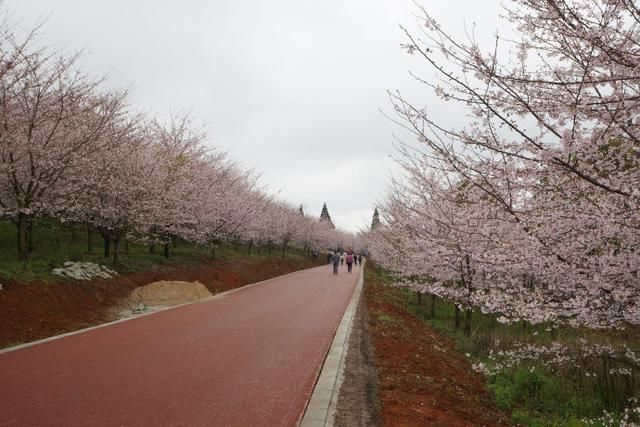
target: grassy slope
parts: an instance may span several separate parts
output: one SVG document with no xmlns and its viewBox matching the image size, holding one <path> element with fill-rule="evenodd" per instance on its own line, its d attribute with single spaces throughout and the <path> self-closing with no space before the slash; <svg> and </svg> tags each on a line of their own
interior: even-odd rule
<svg viewBox="0 0 640 427">
<path fill-rule="evenodd" d="M 0 281 L 44 282 L 65 280 L 50 273 L 53 268 L 62 267 L 65 261 L 88 261 L 112 267 L 112 259 L 103 257 L 103 240 L 97 231 L 93 233 L 93 249 L 91 254 L 87 253 L 87 231 L 62 225 L 55 221 L 45 220 L 38 223 L 34 230 L 34 249 L 28 261 L 20 261 L 17 257 L 15 225 L 7 221 L 0 221 Z M 125 273 L 155 270 L 173 266 L 189 267 L 201 265 L 210 261 L 211 257 L 210 249 L 179 241 L 176 246 L 171 248 L 170 258 L 164 258 L 162 246 L 156 245 L 154 253 L 149 253 L 149 246 L 131 242 L 127 254 L 123 242 L 120 246 L 120 254 L 116 268 L 119 273 Z M 262 259 L 279 256 L 279 250 L 274 248 L 271 255 L 263 248 L 261 253 L 257 253 L 254 248 L 251 255 L 248 255 L 248 248 L 240 246 L 237 251 L 228 246 L 221 246 L 216 251 L 216 258 L 229 260 L 240 257 L 252 259 L 258 262 Z M 293 251 L 287 254 L 287 258 L 302 259 L 303 254 Z"/>
</svg>

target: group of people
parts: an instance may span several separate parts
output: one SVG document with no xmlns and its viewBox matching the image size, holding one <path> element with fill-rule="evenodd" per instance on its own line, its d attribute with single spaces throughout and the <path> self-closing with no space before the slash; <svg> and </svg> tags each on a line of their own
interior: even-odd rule
<svg viewBox="0 0 640 427">
<path fill-rule="evenodd" d="M 350 272 L 351 274 L 354 263 L 356 265 L 360 264 L 361 266 L 363 258 L 361 254 L 356 254 L 350 249 L 345 252 L 341 253 L 337 251 L 332 254 L 328 254 L 328 262 L 333 264 L 333 274 L 337 275 L 339 265 L 344 265 L 345 261 L 346 262 L 349 274 Z"/>
</svg>

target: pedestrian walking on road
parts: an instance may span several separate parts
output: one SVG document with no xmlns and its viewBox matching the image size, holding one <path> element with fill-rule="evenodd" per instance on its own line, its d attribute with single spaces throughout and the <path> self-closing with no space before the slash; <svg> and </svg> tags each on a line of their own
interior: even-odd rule
<svg viewBox="0 0 640 427">
<path fill-rule="evenodd" d="M 349 274 L 350 273 L 352 272 L 353 260 L 354 260 L 353 255 L 351 252 L 349 252 L 346 257 L 346 261 L 348 269 Z"/>
<path fill-rule="evenodd" d="M 343 265 L 344 265 L 345 258 L 345 254 L 343 253 L 340 257 L 340 264 Z"/>
<path fill-rule="evenodd" d="M 362 264 L 362 257 L 363 259 L 362 255 L 358 255 L 358 261 L 361 266 Z"/>
<path fill-rule="evenodd" d="M 340 263 L 341 257 L 339 253 L 337 252 L 336 252 L 332 255 L 331 259 L 333 266 L 333 274 L 336 275 L 338 274 L 338 268 Z"/>
</svg>

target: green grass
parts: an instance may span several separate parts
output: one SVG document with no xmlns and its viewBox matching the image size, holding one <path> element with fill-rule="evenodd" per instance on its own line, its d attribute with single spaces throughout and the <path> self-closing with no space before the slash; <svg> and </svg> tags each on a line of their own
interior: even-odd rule
<svg viewBox="0 0 640 427">
<path fill-rule="evenodd" d="M 496 401 L 496 405 L 503 410 L 512 412 L 514 421 L 526 425 L 580 425 L 579 420 L 587 418 L 596 418 L 607 408 L 604 401 L 595 394 L 587 392 L 566 378 L 548 373 L 540 365 L 533 364 L 506 369 L 491 377 L 489 383 L 489 388 L 493 391 Z"/>
<path fill-rule="evenodd" d="M 98 232 L 93 232 L 93 252 L 88 254 L 87 233 L 83 228 L 67 226 L 53 220 L 46 219 L 38 222 L 33 228 L 33 239 L 34 249 L 27 261 L 18 260 L 16 242 L 17 238 L 15 225 L 8 221 L 0 221 L 0 280 L 19 280 L 23 282 L 47 282 L 65 280 L 51 274 L 52 268 L 61 267 L 65 261 L 88 261 L 112 267 L 112 259 L 103 257 L 103 240 Z M 115 268 L 119 273 L 156 270 L 178 265 L 183 266 L 196 266 L 211 260 L 210 248 L 196 246 L 179 240 L 175 246 L 171 246 L 169 259 L 164 257 L 161 245 L 156 245 L 154 253 L 149 253 L 149 246 L 130 242 L 128 252 L 125 252 L 125 243 L 120 243 L 120 254 Z M 231 260 L 240 258 L 258 260 L 270 257 L 280 257 L 280 250 L 275 246 L 271 254 L 267 254 L 266 248 L 262 248 L 259 254 L 254 246 L 251 255 L 248 255 L 248 247 L 240 245 L 236 248 L 230 245 L 221 245 L 216 249 L 215 258 Z M 290 259 L 301 259 L 305 256 L 301 251 L 289 250 L 286 256 Z"/>
<path fill-rule="evenodd" d="M 542 362 L 528 361 L 519 365 L 501 370 L 488 378 L 488 387 L 493 393 L 497 407 L 512 414 L 513 423 L 529 426 L 581 426 L 586 424 L 580 420 L 597 418 L 606 410 L 616 417 L 624 407 L 628 398 L 640 394 L 640 372 L 636 369 L 632 378 L 614 378 L 608 385 L 604 384 L 604 374 L 594 378 L 585 376 L 585 372 L 604 372 L 607 367 L 595 361 L 586 366 L 570 366 L 553 370 Z M 453 303 L 437 299 L 435 307 L 435 317 L 431 318 L 430 296 L 424 295 L 419 300 L 417 293 L 401 288 L 394 297 L 397 303 L 439 332 L 453 339 L 458 351 L 469 356 L 475 364 L 480 362 L 493 367 L 495 363 L 489 355 L 512 348 L 517 343 L 545 345 L 558 341 L 579 351 L 582 345 L 580 340 L 586 340 L 588 344 L 626 345 L 636 351 L 640 351 L 640 336 L 636 327 L 622 331 L 602 331 L 564 326 L 554 327 L 550 324 L 532 325 L 528 323 L 502 324 L 492 315 L 473 312 L 471 335 L 466 337 L 463 330 L 464 312 L 460 313 L 461 327 L 455 329 L 455 311 Z M 371 274 L 377 274 L 384 283 L 391 286 L 393 278 L 385 272 L 371 268 Z"/>
<path fill-rule="evenodd" d="M 397 323 L 398 321 L 399 320 L 395 318 L 392 316 L 388 315 L 384 314 L 386 315 L 380 315 L 377 317 L 379 321 L 386 323 Z"/>
</svg>

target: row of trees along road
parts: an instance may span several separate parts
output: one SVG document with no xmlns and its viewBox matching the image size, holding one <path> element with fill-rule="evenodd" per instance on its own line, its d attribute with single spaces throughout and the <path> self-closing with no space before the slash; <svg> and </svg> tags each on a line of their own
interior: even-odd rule
<svg viewBox="0 0 640 427">
<path fill-rule="evenodd" d="M 222 152 L 207 148 L 204 133 L 190 122 L 189 117 L 174 117 L 165 122 L 140 114 L 128 103 L 126 91 L 106 90 L 102 79 L 93 79 L 78 68 L 78 56 L 66 56 L 49 48 L 38 47 L 36 32 L 19 37 L 6 20 L 0 29 L 0 219 L 14 221 L 17 231 L 17 250 L 21 259 L 28 259 L 31 246 L 31 230 L 35 221 L 42 217 L 54 218 L 64 223 L 83 224 L 90 230 L 98 230 L 104 239 L 105 255 L 117 260 L 120 242 L 126 237 L 153 244 L 164 244 L 167 257 L 171 239 L 179 238 L 214 249 L 222 241 L 245 242 L 250 246 L 280 244 L 284 255 L 289 246 L 319 251 L 350 239 L 343 233 L 304 215 L 296 208 L 276 200 L 259 187 L 255 173 L 241 169 Z"/>
<path fill-rule="evenodd" d="M 421 57 L 425 65 L 439 77 L 432 81 L 415 76 L 445 102 L 453 102 L 466 111 L 465 125 L 453 129 L 434 119 L 429 108 L 416 104 L 400 93 L 390 93 L 396 121 L 414 134 L 419 143 L 401 144 L 399 160 L 404 173 L 382 208 L 383 224 L 369 234 L 372 253 L 382 265 L 394 271 L 402 285 L 454 300 L 460 309 L 478 309 L 500 315 L 503 321 L 527 320 L 531 322 L 560 321 L 597 328 L 611 328 L 640 322 L 640 11 L 633 0 L 588 0 L 582 1 L 516 0 L 505 8 L 507 18 L 518 31 L 510 40 L 496 36 L 495 45 L 486 53 L 475 40 L 461 42 L 450 35 L 423 9 L 420 37 L 406 31 L 408 53 Z"/>
</svg>

